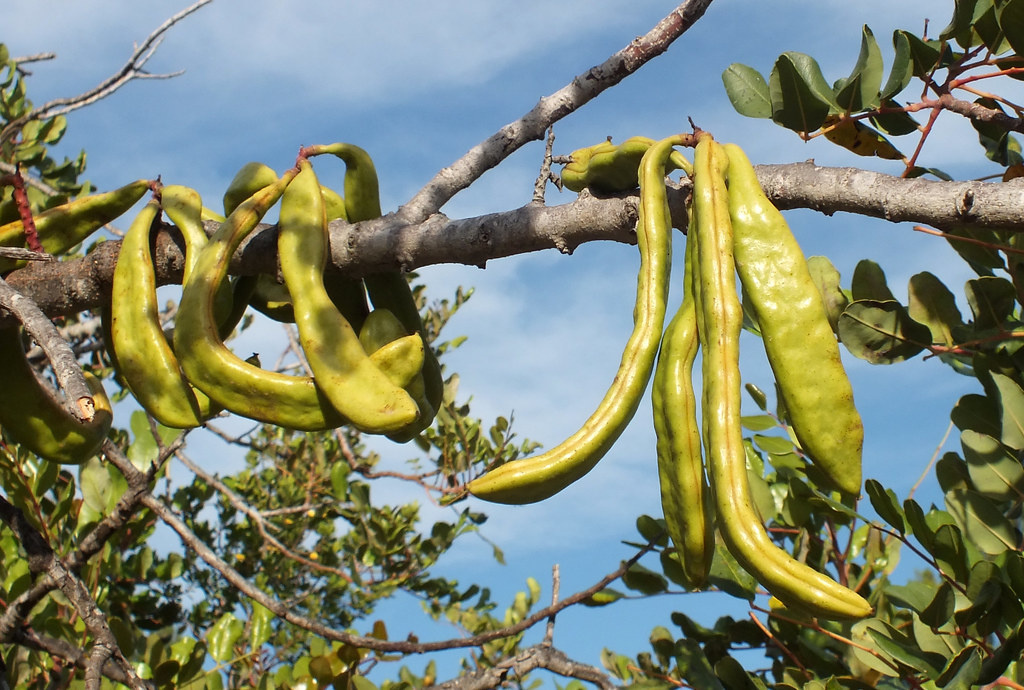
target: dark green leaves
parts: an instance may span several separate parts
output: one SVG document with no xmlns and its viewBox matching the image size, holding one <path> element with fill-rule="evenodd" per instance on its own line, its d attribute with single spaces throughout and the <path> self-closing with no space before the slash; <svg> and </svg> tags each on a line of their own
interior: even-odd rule
<svg viewBox="0 0 1024 690">
<path fill-rule="evenodd" d="M 809 56 L 800 53 L 786 52 L 777 59 L 769 80 L 769 91 L 771 102 L 771 117 L 773 121 L 789 129 L 802 132 L 810 132 L 820 128 L 835 103 L 835 99 L 822 74 L 817 62 Z"/>
<path fill-rule="evenodd" d="M 857 61 L 851 73 L 847 78 L 837 81 L 834 88 L 836 102 L 841 110 L 849 112 L 857 112 L 877 107 L 881 99 L 880 91 L 883 72 L 883 64 L 880 50 L 871 30 L 865 25 L 862 29 L 862 35 L 860 51 Z"/>
<path fill-rule="evenodd" d="M 770 118 L 772 114 L 771 101 L 768 85 L 761 74 L 756 70 L 748 66 L 738 63 L 733 63 L 722 73 L 722 79 L 728 96 L 735 110 L 744 116 L 756 118 Z"/>
<path fill-rule="evenodd" d="M 890 364 L 908 359 L 918 354 L 930 344 L 931 334 L 927 327 L 913 320 L 905 308 L 897 301 L 884 301 L 863 300 L 851 303 L 840 317 L 838 328 L 841 341 L 853 355 L 875 364 Z"/>
</svg>

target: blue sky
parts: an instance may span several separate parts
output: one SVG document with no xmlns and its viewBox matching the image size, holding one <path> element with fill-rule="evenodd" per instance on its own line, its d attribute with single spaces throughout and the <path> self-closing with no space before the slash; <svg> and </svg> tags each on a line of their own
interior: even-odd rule
<svg viewBox="0 0 1024 690">
<path fill-rule="evenodd" d="M 154 72 L 186 71 L 173 81 L 136 81 L 105 101 L 72 115 L 60 153 L 89 152 L 87 175 L 101 190 L 153 175 L 198 188 L 212 207 L 237 168 L 253 159 L 284 169 L 300 145 L 348 140 L 366 148 L 378 162 L 384 209 L 393 209 L 472 146 L 652 26 L 675 6 L 671 0 L 573 0 L 506 3 L 452 0 L 430 2 L 217 0 L 171 30 L 149 67 Z M 486 270 L 450 264 L 420 270 L 432 298 L 450 297 L 457 285 L 474 286 L 477 293 L 451 323 L 448 335 L 467 334 L 468 342 L 445 363 L 462 378 L 462 392 L 484 420 L 514 413 L 517 433 L 553 447 L 584 420 L 609 384 L 630 329 L 636 269 L 635 247 L 591 242 L 568 257 L 549 251 L 490 262 Z M 731 110 L 719 74 L 734 61 L 768 72 L 777 54 L 791 49 L 816 56 L 830 82 L 847 75 L 857 57 L 862 23 L 871 26 L 889 62 L 893 29 L 919 31 L 930 18 L 933 35 L 946 25 L 954 3 L 917 0 L 808 1 L 716 0 L 701 21 L 661 56 L 620 85 L 556 125 L 556 155 L 603 140 L 641 134 L 657 138 L 688 128 L 687 117 L 722 140 L 741 144 L 756 164 L 806 160 L 899 173 L 898 164 L 857 158 L 819 140 L 807 143 L 767 121 L 746 119 Z M 484 533 L 504 549 L 509 565 L 494 566 L 487 543 L 473 539 L 449 555 L 438 571 L 462 581 L 487 583 L 506 602 L 531 574 L 549 599 L 551 564 L 561 565 L 563 596 L 590 584 L 631 554 L 620 540 L 634 538 L 638 513 L 660 514 L 649 403 L 645 403 L 619 443 L 590 475 L 549 501 L 526 507 L 475 505 L 491 515 Z M 84 91 L 120 67 L 134 45 L 186 2 L 141 3 L 128 0 L 33 0 L 5 8 L 6 25 L 19 30 L 1 36 L 15 56 L 53 50 L 58 60 L 33 65 L 29 93 L 36 103 Z M 866 428 L 865 472 L 905 495 L 935 452 L 957 397 L 978 387 L 935 361 L 918 360 L 889 368 L 846 359 Z M 898 297 L 912 274 L 931 269 L 956 292 L 970 275 L 945 242 L 893 224 L 842 214 L 829 218 L 808 210 L 786 215 L 808 254 L 827 254 L 848 280 L 858 259 L 871 258 L 882 264 Z M 655 624 L 670 626 L 668 612 L 680 609 L 708 624 L 727 611 L 742 617 L 746 611 L 720 595 L 687 595 L 599 610 L 571 610 L 559 615 L 554 642 L 582 661 L 598 664 L 601 646 L 636 653 Z M 535 142 L 515 154 L 442 209 L 453 218 L 517 208 L 529 201 L 544 147 Z M 997 172 L 982 158 L 970 126 L 945 117 L 924 153 L 924 162 L 965 179 Z M 394 637 L 416 628 L 422 640 L 447 637 L 456 631 L 423 625 L 415 602 L 397 601 L 382 609 Z M 770 389 L 771 380 L 757 341 L 747 340 L 742 367 L 746 380 Z M 233 467 L 213 443 L 190 445 L 195 460 L 225 472 Z M 425 499 L 401 485 L 374 485 L 377 500 Z M 388 463 L 399 468 L 413 451 L 384 441 L 374 445 Z M 269 328 L 245 336 L 265 352 L 274 347 Z M 574 196 L 548 187 L 548 204 L 568 203 Z"/>
</svg>

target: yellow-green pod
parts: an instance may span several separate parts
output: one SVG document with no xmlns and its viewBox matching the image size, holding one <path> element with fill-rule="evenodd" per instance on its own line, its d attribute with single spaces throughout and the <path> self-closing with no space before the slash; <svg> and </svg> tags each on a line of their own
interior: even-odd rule
<svg viewBox="0 0 1024 690">
<path fill-rule="evenodd" d="M 444 385 L 441 366 L 432 348 L 427 345 L 428 341 L 415 300 L 406 277 L 399 272 L 387 272 L 366 276 L 363 281 L 368 295 L 375 309 L 386 309 L 396 316 L 409 333 L 419 333 L 426 347 L 422 376 L 425 391 L 424 396 L 430 407 L 421 405 L 421 416 L 417 424 L 406 430 L 388 437 L 397 442 L 407 442 L 430 424 L 443 399 Z M 333 155 L 345 162 L 344 197 L 347 221 L 354 223 L 380 217 L 382 212 L 379 195 L 379 181 L 372 159 L 364 149 L 348 143 L 340 142 L 306 148 L 308 155 Z M 344 303 L 336 298 L 339 305 Z"/>
<path fill-rule="evenodd" d="M 104 225 L 111 222 L 129 210 L 145 193 L 150 185 L 150 180 L 137 180 L 112 191 L 82 197 L 39 213 L 34 218 L 36 231 L 44 251 L 56 255 L 63 253 L 79 244 Z M 21 219 L 0 226 L 0 246 L 24 247 L 26 240 Z M 0 274 L 25 265 L 26 261 L 0 258 Z"/>
<path fill-rule="evenodd" d="M 279 223 L 278 246 L 281 271 L 292 299 L 299 338 L 318 387 L 326 394 L 335 409 L 347 417 L 354 426 L 370 433 L 386 433 L 405 428 L 418 418 L 419 411 L 414 401 L 369 359 L 352 327 L 331 301 L 324 286 L 323 275 L 328 254 L 328 232 L 320 186 L 312 167 L 306 159 L 299 161 L 299 172 L 283 194 Z"/>
<path fill-rule="evenodd" d="M 872 607 L 861 596 L 787 554 L 768 537 L 751 498 L 740 420 L 741 378 L 739 367 L 739 337 L 744 319 L 737 291 L 733 253 L 733 233 L 725 175 L 731 164 L 722 147 L 706 134 L 696 145 L 693 207 L 694 223 L 690 241 L 696 240 L 699 272 L 698 307 L 702 315 L 699 325 L 704 385 L 702 407 L 706 462 L 721 538 L 736 559 L 766 590 L 786 604 L 829 619 L 857 619 L 871 615 Z"/>
<path fill-rule="evenodd" d="M 231 257 L 240 244 L 281 196 L 297 172 L 294 168 L 285 172 L 279 180 L 243 201 L 228 217 L 201 252 L 193 275 L 183 290 L 174 332 L 174 349 L 188 380 L 227 410 L 263 422 L 297 430 L 311 431 L 335 428 L 345 423 L 345 418 L 336 411 L 311 377 L 289 375 L 262 369 L 238 357 L 225 345 L 219 333 L 215 310 L 215 297 L 222 282 L 226 280 Z"/>
<path fill-rule="evenodd" d="M 695 242 L 687 241 L 685 253 L 682 303 L 664 333 L 652 384 L 652 403 L 662 506 L 668 532 L 679 558 L 681 567 L 689 588 L 696 589 L 704 584 L 709 573 L 714 552 L 714 532 L 709 490 L 704 470 L 696 401 L 692 378 L 694 364 L 699 347 L 695 293 Z M 669 214 L 666 201 L 664 213 Z"/>
<path fill-rule="evenodd" d="M 112 424 L 112 411 L 100 380 L 86 372 L 85 377 L 93 398 L 94 416 L 90 422 L 80 422 L 56 399 L 48 388 L 39 380 L 27 358 L 21 342 L 21 327 L 0 327 L 0 359 L 3 363 L 4 395 L 0 396 L 0 426 L 15 441 L 43 459 L 63 464 L 81 464 L 98 453 Z"/>
<path fill-rule="evenodd" d="M 572 161 L 563 168 L 561 178 L 564 186 L 572 191 L 580 192 L 585 188 L 599 194 L 608 194 L 629 191 L 639 186 L 640 163 L 647 150 L 657 142 L 647 137 L 633 136 L 617 146 L 608 141 L 597 145 L 575 151 L 570 156 Z M 665 173 L 681 168 L 688 176 L 692 171 L 692 166 L 679 151 L 672 150 L 664 167 Z"/>
<path fill-rule="evenodd" d="M 782 215 L 764 194 L 752 165 L 738 145 L 728 144 L 723 147 L 729 159 L 729 206 L 734 232 L 734 252 L 737 270 L 748 299 L 748 305 L 759 322 L 763 343 L 791 424 L 803 450 L 835 488 L 853 496 L 860 495 L 863 428 L 861 418 L 854 404 L 852 387 L 841 360 L 837 341 L 831 328 L 821 296 L 808 269 L 805 257 Z"/>
<path fill-rule="evenodd" d="M 673 146 L 683 143 L 683 136 L 677 135 L 663 140 L 649 149 L 643 167 L 640 209 L 636 235 L 641 259 L 634 312 L 634 328 L 626 344 L 621 361 L 611 385 L 593 413 L 576 432 L 551 450 L 535 456 L 511 461 L 471 481 L 467 487 L 473 495 L 488 501 L 518 504 L 540 501 L 553 495 L 589 472 L 614 444 L 636 412 L 653 371 L 664 324 L 671 257 L 671 224 L 666 218 L 662 205 L 663 196 L 652 194 L 655 188 L 664 188 L 664 167 Z"/>
<path fill-rule="evenodd" d="M 206 395 L 195 390 L 185 378 L 163 330 L 157 298 L 155 270 L 151 250 L 151 233 L 161 211 L 160 201 L 152 200 L 140 211 L 123 238 L 113 276 L 109 309 L 110 319 L 110 341 L 117 369 L 142 407 L 163 425 L 175 428 L 189 428 L 201 425 L 211 414 L 210 400 Z M 186 266 L 188 270 L 190 252 L 186 249 Z M 202 203 L 194 206 L 197 218 Z"/>
</svg>

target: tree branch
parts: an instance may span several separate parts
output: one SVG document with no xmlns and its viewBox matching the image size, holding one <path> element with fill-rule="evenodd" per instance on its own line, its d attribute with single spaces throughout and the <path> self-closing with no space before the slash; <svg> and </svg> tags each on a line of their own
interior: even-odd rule
<svg viewBox="0 0 1024 690">
<path fill-rule="evenodd" d="M 337 269 L 354 276 L 394 269 L 410 270 L 427 265 L 450 263 L 484 266 L 488 260 L 553 248 L 568 254 L 582 243 L 601 240 L 634 243 L 637 196 L 625 195 L 599 198 L 585 193 L 568 204 L 553 206 L 528 205 L 513 210 L 454 221 L 437 213 L 421 224 L 408 224 L 395 214 L 353 225 L 334 220 L 331 225 L 332 262 Z M 830 215 L 841 211 L 898 222 L 912 222 L 948 229 L 966 227 L 1024 231 L 1024 181 L 997 183 L 969 181 L 949 182 L 902 178 L 855 168 L 829 168 L 809 162 L 757 167 L 758 177 L 770 199 L 782 209 L 809 208 Z M 52 316 L 66 315 L 101 306 L 109 290 L 120 242 L 107 240 L 81 259 L 54 263 L 35 263 L 8 275 L 7 281 Z M 276 228 L 262 224 L 235 256 L 231 271 L 244 274 L 276 273 Z M 181 282 L 183 240 L 175 229 L 164 228 L 158 235 L 155 254 L 158 284 Z M 670 190 L 669 199 L 676 227 L 684 227 L 687 182 Z M 214 232 L 217 223 L 208 223 L 207 232 Z"/>
<path fill-rule="evenodd" d="M 405 223 L 419 224 L 437 212 L 452 197 L 528 142 L 542 139 L 546 130 L 555 122 L 578 109 L 604 91 L 625 79 L 653 58 L 665 52 L 674 40 L 690 28 L 704 13 L 713 0 L 685 0 L 645 35 L 636 39 L 601 64 L 576 77 L 567 85 L 539 101 L 535 107 L 517 120 L 506 125 L 486 140 L 475 146 L 450 166 L 443 169 L 407 203 L 399 209 L 398 215 Z"/>
<path fill-rule="evenodd" d="M 134 51 L 130 58 L 118 71 L 99 84 L 85 92 L 76 96 L 55 99 L 8 123 L 0 132 L 0 142 L 6 142 L 24 127 L 30 121 L 46 119 L 65 114 L 89 105 L 110 95 L 132 80 L 147 78 L 171 78 L 181 73 L 154 75 L 144 71 L 145 65 L 159 47 L 165 33 L 173 26 L 186 17 L 213 0 L 197 0 L 193 4 L 169 18 L 146 38 Z"/>
<path fill-rule="evenodd" d="M 138 690 L 146 690 L 150 686 L 139 678 L 134 669 L 121 652 L 103 614 L 82 581 L 65 566 L 39 532 L 29 522 L 21 511 L 5 499 L 0 496 L 0 519 L 11 529 L 26 552 L 30 571 L 44 576 L 55 582 L 58 588 L 72 604 L 94 638 L 93 649 L 86 664 L 86 674 L 87 688 L 90 681 L 98 689 L 103 667 L 109 659 L 114 660 L 126 676 L 129 687 Z"/>
<path fill-rule="evenodd" d="M 100 552 L 114 534 L 126 524 L 139 512 L 142 494 L 147 492 L 152 479 L 170 456 L 181 448 L 186 436 L 184 432 L 162 450 L 149 472 L 144 473 L 136 471 L 131 477 L 127 477 L 128 489 L 122 494 L 113 510 L 95 525 L 79 542 L 77 548 L 64 557 L 63 562 L 68 571 L 76 574 L 92 556 Z M 25 620 L 37 604 L 58 586 L 58 580 L 47 575 L 35 582 L 32 587 L 25 591 L 7 605 L 0 617 L 0 641 L 17 641 L 17 635 Z"/>
<path fill-rule="evenodd" d="M 150 492 L 144 492 L 141 498 L 142 504 L 149 508 L 182 539 L 183 544 L 246 596 L 267 608 L 276 616 L 326 639 L 377 651 L 416 654 L 447 649 L 475 647 L 490 641 L 511 636 L 524 631 L 564 609 L 583 601 L 621 577 L 628 569 L 653 547 L 649 544 L 606 576 L 590 587 L 536 612 L 511 626 L 471 636 L 424 643 L 405 641 L 391 641 L 357 635 L 327 626 L 319 622 L 295 613 L 292 609 L 252 584 L 226 562 L 192 532 L 181 518 Z M 104 455 L 132 482 L 132 478 L 141 474 L 115 444 L 108 440 L 103 445 Z"/>
<path fill-rule="evenodd" d="M 85 669 L 87 664 L 87 659 L 80 649 L 66 641 L 39 634 L 27 626 L 18 629 L 13 632 L 10 639 L 11 643 L 28 648 L 44 652 L 55 658 L 64 659 L 80 668 Z M 102 669 L 104 675 L 112 681 L 128 685 L 128 677 L 117 664 L 108 659 Z"/>
</svg>

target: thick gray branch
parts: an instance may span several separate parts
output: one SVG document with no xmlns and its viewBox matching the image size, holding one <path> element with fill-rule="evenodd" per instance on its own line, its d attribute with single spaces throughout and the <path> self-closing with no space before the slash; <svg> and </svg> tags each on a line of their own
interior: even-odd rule
<svg viewBox="0 0 1024 690">
<path fill-rule="evenodd" d="M 488 260 L 552 248 L 569 254 L 581 243 L 600 240 L 634 242 L 636 195 L 598 198 L 585 194 L 569 203 L 556 206 L 527 205 L 518 209 L 471 218 L 453 220 L 437 213 L 420 224 L 407 224 L 394 214 L 352 226 L 336 220 L 331 226 L 332 260 L 335 268 L 355 276 L 399 268 L 411 270 L 428 265 L 451 263 L 484 266 Z M 810 208 L 828 215 L 841 211 L 899 222 L 913 222 L 946 229 L 962 226 L 1024 230 L 1024 180 L 1004 183 L 944 182 L 902 178 L 851 168 L 827 168 L 808 163 L 758 166 L 757 171 L 766 192 L 781 209 Z M 35 301 L 50 316 L 70 314 L 100 306 L 108 292 L 119 245 L 117 241 L 104 242 L 82 260 L 58 263 L 35 263 L 8 276 L 8 283 Z M 276 273 L 275 228 L 263 225 L 237 253 L 232 270 L 237 273 Z M 181 281 L 182 240 L 174 229 L 160 232 L 157 243 L 158 281 L 163 284 Z M 683 226 L 686 186 L 671 190 L 669 197 L 677 227 Z M 211 222 L 208 232 L 217 229 Z"/>
<path fill-rule="evenodd" d="M 637 38 L 602 63 L 577 76 L 567 85 L 540 100 L 532 109 L 517 120 L 506 125 L 486 140 L 475 146 L 450 166 L 443 169 L 397 213 L 406 221 L 412 223 L 420 223 L 436 212 L 459 191 L 468 187 L 486 171 L 496 166 L 514 151 L 531 141 L 540 140 L 551 125 L 581 107 L 604 91 L 622 81 L 649 61 L 665 52 L 672 42 L 688 30 L 705 12 L 712 0 L 684 0 L 645 35 Z"/>
<path fill-rule="evenodd" d="M 827 168 L 808 163 L 757 167 L 758 176 L 769 197 L 781 208 L 810 208 L 828 215 L 842 211 L 898 222 L 912 222 L 946 229 L 966 225 L 990 228 L 1024 229 L 1024 181 L 997 183 L 966 181 L 945 182 L 922 179 L 904 179 L 856 168 Z"/>
</svg>

